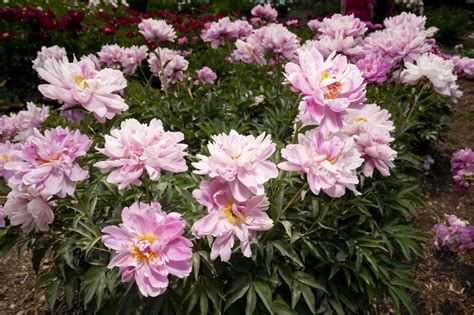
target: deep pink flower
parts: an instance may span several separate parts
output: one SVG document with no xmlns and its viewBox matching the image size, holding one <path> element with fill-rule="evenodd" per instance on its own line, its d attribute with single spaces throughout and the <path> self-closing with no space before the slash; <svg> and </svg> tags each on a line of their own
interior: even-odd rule
<svg viewBox="0 0 474 315">
<path fill-rule="evenodd" d="M 199 161 L 192 164 L 197 170 L 193 172 L 202 175 L 207 175 L 213 179 L 217 179 L 221 182 L 227 182 L 235 199 L 241 201 L 249 200 L 251 194 L 260 195 L 264 194 L 264 183 L 271 179 L 277 177 L 278 171 L 275 164 L 267 160 L 274 153 L 276 146 L 271 140 L 271 136 L 267 136 L 263 133 L 257 137 L 241 135 L 234 130 L 227 134 L 221 134 L 212 136 L 213 142 L 209 143 L 207 147 L 211 156 L 197 155 Z"/>
<path fill-rule="evenodd" d="M 391 66 L 383 57 L 376 55 L 372 53 L 367 53 L 364 58 L 358 60 L 356 64 L 359 69 L 362 73 L 362 75 L 367 83 L 384 83 L 387 79 L 387 75 L 391 68 Z"/>
<path fill-rule="evenodd" d="M 38 51 L 37 56 L 35 60 L 33 60 L 33 69 L 35 69 L 43 67 L 44 65 L 45 60 L 52 58 L 59 60 L 63 59 L 63 57 L 67 56 L 67 54 L 65 48 L 54 45 L 55 46 L 45 47 L 47 46 L 42 46 L 40 51 Z"/>
<path fill-rule="evenodd" d="M 454 215 L 449 215 L 445 214 L 444 217 L 447 224 L 436 224 L 433 228 L 434 234 L 434 243 L 436 247 L 440 247 L 449 245 L 458 242 L 461 250 L 470 250 L 472 239 L 472 229 L 473 227 L 469 225 L 469 222 L 460 219 Z M 468 237 L 471 236 L 471 239 Z"/>
<path fill-rule="evenodd" d="M 71 63 L 65 58 L 59 61 L 52 59 L 45 60 L 44 68 L 37 68 L 40 77 L 50 84 L 41 84 L 38 88 L 45 97 L 63 102 L 63 109 L 69 108 L 75 105 L 80 105 L 93 114 L 99 122 L 105 122 L 106 119 L 112 119 L 116 114 L 128 109 L 128 106 L 119 94 L 123 91 L 127 83 L 121 71 L 107 68 L 102 70 L 97 70 L 94 61 L 89 58 L 85 58 L 78 62 Z"/>
<path fill-rule="evenodd" d="M 174 42 L 177 36 L 174 28 L 163 20 L 155 20 L 151 18 L 143 20 L 138 26 L 140 33 L 144 35 L 145 39 L 149 40 L 153 40 L 157 39 L 163 42 Z"/>
<path fill-rule="evenodd" d="M 251 12 L 252 16 L 266 20 L 276 20 L 278 16 L 278 14 L 277 10 L 272 7 L 271 4 L 262 4 L 264 5 L 259 4 L 252 8 Z"/>
<path fill-rule="evenodd" d="M 194 84 L 199 85 L 210 84 L 214 84 L 217 78 L 217 76 L 213 70 L 208 67 L 204 67 L 196 71 L 197 79 L 194 83 Z"/>
<path fill-rule="evenodd" d="M 100 27 L 99 30 L 102 33 L 106 35 L 112 35 L 116 33 L 117 32 L 117 28 L 113 25 L 105 25 L 107 26 Z"/>
<path fill-rule="evenodd" d="M 299 106 L 300 112 L 299 119 L 306 125 L 315 123 L 320 124 L 323 129 L 334 132 L 338 131 L 342 126 L 342 115 L 347 109 L 357 107 L 361 105 L 365 98 L 365 84 L 360 71 L 355 65 L 348 63 L 347 58 L 344 56 L 331 54 L 326 60 L 315 48 L 298 50 L 298 63 L 288 63 L 285 67 L 285 75 L 286 79 L 292 86 L 292 90 L 301 93 L 304 97 Z"/>
<path fill-rule="evenodd" d="M 189 41 L 187 37 L 180 37 L 179 39 L 178 37 L 177 43 L 181 45 L 188 43 L 188 41 Z"/>
<path fill-rule="evenodd" d="M 459 249 L 463 251 L 470 251 L 474 249 L 474 226 L 470 225 L 463 229 L 459 237 L 459 242 L 460 244 Z"/>
<path fill-rule="evenodd" d="M 474 180 L 474 152 L 470 149 L 461 149 L 453 154 L 451 161 L 451 170 L 457 189 L 461 191 L 469 189 L 470 181 Z"/>
<path fill-rule="evenodd" d="M 33 130 L 40 127 L 46 120 L 49 115 L 49 107 L 45 106 L 41 108 L 30 102 L 27 102 L 27 109 L 14 114 L 10 114 L 9 116 L 3 115 L 0 119 L 0 138 L 2 141 L 11 140 L 19 142 L 23 141 L 33 134 Z"/>
<path fill-rule="evenodd" d="M 94 166 L 99 168 L 103 173 L 113 169 L 106 181 L 114 184 L 118 184 L 118 188 L 122 189 L 131 185 L 141 185 L 140 178 L 145 170 L 152 181 L 159 180 L 161 174 L 161 170 L 166 170 L 172 172 L 183 172 L 187 170 L 187 166 L 184 158 L 187 145 L 179 143 L 184 139 L 184 135 L 180 132 L 170 132 L 163 129 L 161 121 L 156 119 L 152 120 L 149 125 L 140 123 L 135 119 L 127 119 L 121 123 L 121 128 L 112 130 L 110 135 L 105 135 L 105 145 L 103 149 L 98 149 L 98 151 L 107 156 L 108 160 L 95 163 Z"/>
<path fill-rule="evenodd" d="M 6 203 L 5 203 L 3 211 L 5 216 L 8 217 L 12 226 L 21 225 L 21 229 L 25 232 L 30 232 L 36 227 L 41 231 L 47 231 L 54 218 L 54 214 L 51 208 L 55 203 L 50 200 L 51 196 L 47 194 L 41 194 L 37 192 L 32 188 L 28 188 L 25 192 L 18 191 L 14 189 L 8 194 Z"/>
<path fill-rule="evenodd" d="M 9 179 L 8 184 L 20 191 L 24 191 L 30 187 L 40 194 L 47 195 L 57 195 L 63 199 L 67 195 L 73 195 L 76 182 L 84 180 L 88 177 L 88 172 L 80 167 L 75 160 L 79 157 L 84 156 L 92 143 L 87 136 L 83 135 L 77 130 L 72 132 L 67 128 L 58 127 L 45 131 L 44 135 L 35 129 L 33 136 L 29 137 L 21 147 L 10 154 L 12 160 L 4 164 L 4 169 L 15 174 Z"/>
<path fill-rule="evenodd" d="M 288 171 L 293 171 L 306 175 L 311 191 L 317 196 L 322 189 L 325 193 L 334 198 L 344 196 L 346 188 L 358 194 L 355 187 L 359 182 L 356 171 L 357 168 L 361 166 L 364 161 L 356 147 L 353 139 L 343 134 L 338 134 L 324 135 L 319 129 L 315 129 L 298 135 L 298 144 L 289 144 L 281 151 L 282 157 L 288 161 L 278 164 L 278 168 Z"/>
<path fill-rule="evenodd" d="M 215 238 L 212 247 L 210 257 L 214 261 L 219 255 L 222 261 L 228 261 L 230 258 L 235 239 L 236 238 L 240 240 L 240 247 L 242 252 L 245 257 L 251 257 L 251 250 L 250 245 L 251 241 L 255 239 L 258 231 L 263 231 L 268 230 L 273 226 L 273 222 L 265 212 L 269 208 L 269 203 L 266 195 L 255 196 L 245 201 L 241 202 L 235 200 L 229 186 L 216 180 L 210 182 L 205 181 L 200 184 L 200 189 L 194 190 L 193 195 L 199 203 L 208 208 L 208 214 L 204 217 L 193 224 L 192 229 L 192 234 L 198 238 L 204 237 L 209 235 Z"/>
<path fill-rule="evenodd" d="M 121 215 L 123 223 L 118 226 L 108 226 L 102 229 L 102 241 L 105 246 L 115 251 L 116 255 L 110 261 L 108 268 L 119 267 L 123 282 L 135 281 L 140 291 L 143 296 L 158 296 L 165 292 L 169 283 L 168 276 L 173 275 L 179 278 L 186 278 L 191 271 L 190 259 L 192 255 L 192 242 L 183 236 L 185 223 L 180 214 L 175 212 L 167 213 L 161 210 L 161 205 L 157 202 L 149 204 L 137 202 L 128 207 L 124 208 Z"/>
</svg>

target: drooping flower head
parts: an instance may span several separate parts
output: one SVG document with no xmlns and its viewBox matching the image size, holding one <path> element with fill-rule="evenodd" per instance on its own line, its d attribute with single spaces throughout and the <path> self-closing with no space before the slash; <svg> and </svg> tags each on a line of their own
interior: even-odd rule
<svg viewBox="0 0 474 315">
<path fill-rule="evenodd" d="M 2 141 L 11 140 L 18 142 L 26 139 L 33 134 L 33 130 L 40 127 L 46 120 L 49 115 L 49 107 L 45 106 L 41 108 L 36 106 L 34 103 L 28 102 L 27 105 L 27 109 L 14 114 L 0 116 L 0 138 Z"/>
<path fill-rule="evenodd" d="M 259 4 L 252 8 L 251 12 L 252 16 L 265 20 L 276 20 L 278 16 L 278 14 L 277 10 L 272 7 L 271 4 Z"/>
<path fill-rule="evenodd" d="M 199 85 L 210 84 L 214 84 L 214 83 L 217 78 L 217 76 L 213 70 L 208 67 L 204 67 L 196 71 L 197 79 L 194 83 L 194 84 Z"/>
<path fill-rule="evenodd" d="M 348 108 L 353 108 L 361 105 L 365 98 L 365 84 L 361 73 L 355 65 L 349 63 L 345 56 L 331 54 L 326 60 L 315 48 L 298 50 L 298 63 L 288 63 L 285 67 L 285 75 L 286 79 L 291 85 L 293 91 L 300 92 L 303 96 L 303 100 L 299 105 L 300 113 L 299 118 L 305 125 L 318 123 L 325 130 L 336 132 L 342 127 L 342 116 Z"/>
<path fill-rule="evenodd" d="M 83 135 L 77 130 L 73 132 L 66 128 L 58 127 L 54 129 L 46 130 L 43 135 L 35 128 L 33 136 L 29 137 L 19 149 L 10 153 L 10 161 L 4 164 L 4 169 L 15 174 L 7 181 L 10 186 L 20 191 L 25 191 L 30 187 L 39 194 L 46 195 L 57 195 L 63 199 L 67 195 L 73 196 L 75 188 L 76 182 L 84 180 L 88 177 L 88 172 L 80 167 L 75 160 L 80 157 L 85 155 L 91 144 L 91 142 L 87 136 Z"/>
<path fill-rule="evenodd" d="M 65 58 L 59 61 L 52 59 L 47 59 L 43 68 L 38 68 L 37 70 L 41 78 L 50 84 L 41 84 L 38 88 L 45 97 L 64 103 L 63 110 L 76 105 L 80 105 L 93 114 L 99 122 L 105 122 L 106 119 L 111 119 L 117 114 L 128 109 L 128 106 L 119 94 L 128 85 L 121 71 L 107 68 L 102 70 L 97 70 L 94 62 L 89 58 L 85 58 L 71 63 Z"/>
<path fill-rule="evenodd" d="M 344 196 L 346 188 L 351 190 L 357 194 L 355 186 L 360 182 L 357 176 L 356 169 L 362 165 L 363 161 L 353 139 L 343 134 L 331 134 L 331 136 L 326 135 L 318 129 L 314 129 L 302 134 L 298 134 L 298 144 L 288 144 L 282 151 L 282 157 L 287 160 L 278 165 L 279 168 L 287 171 L 294 171 L 306 176 L 310 188 L 313 193 L 318 195 L 322 189 L 325 193 L 334 198 Z"/>
<path fill-rule="evenodd" d="M 263 231 L 268 230 L 273 226 L 273 222 L 265 212 L 269 208 L 269 203 L 266 195 L 254 196 L 245 201 L 241 202 L 237 201 L 230 190 L 229 186 L 216 180 L 210 182 L 205 181 L 200 184 L 200 188 L 193 191 L 193 195 L 199 203 L 207 207 L 208 211 L 207 215 L 193 224 L 192 231 L 193 235 L 199 238 L 210 235 L 215 238 L 211 251 L 210 258 L 213 260 L 220 256 L 222 261 L 229 261 L 236 237 L 240 242 L 240 247 L 242 252 L 245 257 L 250 257 L 251 253 L 250 242 L 255 239 L 258 231 Z"/>
<path fill-rule="evenodd" d="M 5 216 L 9 219 L 12 226 L 20 225 L 22 230 L 25 232 L 31 232 L 35 227 L 42 231 L 47 231 L 54 218 L 54 214 L 51 208 L 55 203 L 51 201 L 50 202 L 51 196 L 47 194 L 42 194 L 37 192 L 32 188 L 28 188 L 27 190 L 23 191 L 12 190 L 8 195 L 3 209 Z"/>
<path fill-rule="evenodd" d="M 140 33 L 144 35 L 145 39 L 149 40 L 153 40 L 157 39 L 163 42 L 174 42 L 177 36 L 174 28 L 163 20 L 157 20 L 150 18 L 146 19 L 143 19 L 141 23 L 138 26 Z"/>
<path fill-rule="evenodd" d="M 47 46 L 42 46 L 40 51 L 38 51 L 36 59 L 33 60 L 33 69 L 35 69 L 40 68 L 44 66 L 44 63 L 47 59 L 52 58 L 58 60 L 60 60 L 67 56 L 67 52 L 66 52 L 65 48 L 54 45 L 55 46 L 45 47 Z"/>
<path fill-rule="evenodd" d="M 189 261 L 192 255 L 192 242 L 183 236 L 185 223 L 180 214 L 175 212 L 167 213 L 161 210 L 161 205 L 157 202 L 149 204 L 137 202 L 128 207 L 124 208 L 121 215 L 122 223 L 118 226 L 108 226 L 103 229 L 102 241 L 105 246 L 115 251 L 116 255 L 110 261 L 108 268 L 119 267 L 123 282 L 135 281 L 142 295 L 154 297 L 163 294 L 169 285 L 168 275 L 173 275 L 179 278 L 186 278 L 191 271 L 191 265 Z"/>
<path fill-rule="evenodd" d="M 312 30 L 316 30 L 324 35 L 328 35 L 335 39 L 339 34 L 342 38 L 349 36 L 355 37 L 359 37 L 363 35 L 367 30 L 366 24 L 352 14 L 348 15 L 335 14 L 330 17 L 325 17 L 321 22 L 317 20 L 312 20 L 308 25 Z"/>
<path fill-rule="evenodd" d="M 440 247 L 450 245 L 456 242 L 459 243 L 460 249 L 465 251 L 471 250 L 472 242 L 474 235 L 473 230 L 473 226 L 468 224 L 469 222 L 461 219 L 454 215 L 450 215 L 444 214 L 445 224 L 441 223 L 437 224 L 433 227 L 434 234 L 434 243 L 436 247 Z"/>
<path fill-rule="evenodd" d="M 362 75 L 367 83 L 384 83 L 387 79 L 387 75 L 391 68 L 391 65 L 382 57 L 372 53 L 367 53 L 364 58 L 358 60 L 356 64 L 359 69 L 362 73 Z"/>
<path fill-rule="evenodd" d="M 187 170 L 187 166 L 184 158 L 187 145 L 180 143 L 184 139 L 184 135 L 180 132 L 175 132 L 165 131 L 160 120 L 154 119 L 148 124 L 142 124 L 135 119 L 127 119 L 121 123 L 120 129 L 113 129 L 110 135 L 105 135 L 105 147 L 97 150 L 106 156 L 110 159 L 95 163 L 94 166 L 99 168 L 103 172 L 113 170 L 108 176 L 107 181 L 118 185 L 119 190 L 132 185 L 141 185 L 140 178 L 145 170 L 152 181 L 159 180 L 162 170 L 166 170 L 172 172 L 183 172 Z"/>
<path fill-rule="evenodd" d="M 448 60 L 445 60 L 439 56 L 430 53 L 422 55 L 416 59 L 414 63 L 409 62 L 405 63 L 405 68 L 401 73 L 401 81 L 405 83 L 414 84 L 425 78 L 429 80 L 435 90 L 442 95 L 450 97 L 453 102 L 457 102 L 457 100 L 462 94 L 456 82 L 457 76 L 453 73 L 454 69 L 454 65 L 452 61 Z"/>
<path fill-rule="evenodd" d="M 193 172 L 202 175 L 206 175 L 221 182 L 226 182 L 229 186 L 234 198 L 240 201 L 244 201 L 250 198 L 251 194 L 260 195 L 264 194 L 264 183 L 273 178 L 277 177 L 278 171 L 275 164 L 267 160 L 275 151 L 276 146 L 271 140 L 271 136 L 267 136 L 263 133 L 257 137 L 241 135 L 234 130 L 227 134 L 220 134 L 212 137 L 213 142 L 209 143 L 207 147 L 211 156 L 197 155 L 199 161 L 192 164 L 197 170 Z"/>
</svg>

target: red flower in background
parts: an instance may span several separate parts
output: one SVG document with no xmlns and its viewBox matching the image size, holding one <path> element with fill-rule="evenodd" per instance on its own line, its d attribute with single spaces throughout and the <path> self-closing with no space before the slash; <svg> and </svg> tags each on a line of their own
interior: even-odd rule
<svg viewBox="0 0 474 315">
<path fill-rule="evenodd" d="M 109 25 L 104 26 L 99 28 L 99 31 L 104 34 L 109 35 L 115 34 L 117 32 L 117 28 L 114 26 L 109 24 Z"/>
</svg>

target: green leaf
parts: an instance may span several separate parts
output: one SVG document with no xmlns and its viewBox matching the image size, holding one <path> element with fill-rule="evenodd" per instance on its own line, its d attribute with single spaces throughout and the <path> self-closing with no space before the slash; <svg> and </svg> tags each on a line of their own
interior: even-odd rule
<svg viewBox="0 0 474 315">
<path fill-rule="evenodd" d="M 390 285 L 388 290 L 394 301 L 397 297 L 403 304 L 406 307 L 410 314 L 416 314 L 416 309 L 411 299 L 407 293 L 401 289 L 391 286 Z"/>
<path fill-rule="evenodd" d="M 295 273 L 295 279 L 299 282 L 310 286 L 316 289 L 318 289 L 328 294 L 328 293 L 324 284 L 320 281 L 316 279 L 311 275 L 310 274 L 299 271 Z"/>
<path fill-rule="evenodd" d="M 202 292 L 200 296 L 200 311 L 202 315 L 207 315 L 208 313 L 208 298 L 204 291 Z"/>
<path fill-rule="evenodd" d="M 302 293 L 308 307 L 312 313 L 312 314 L 316 314 L 316 311 L 315 306 L 316 302 L 315 297 L 310 287 L 302 283 L 299 283 L 298 285 L 301 290 Z"/>
<path fill-rule="evenodd" d="M 32 260 L 33 270 L 37 273 L 38 273 L 41 262 L 46 253 L 49 248 L 53 243 L 52 239 L 47 241 L 42 241 L 33 249 L 32 256 Z"/>
<path fill-rule="evenodd" d="M 273 312 L 278 315 L 296 315 L 296 314 L 288 305 L 279 294 L 273 302 L 272 307 Z"/>
<path fill-rule="evenodd" d="M 272 302 L 272 292 L 269 286 L 265 283 L 260 281 L 255 281 L 257 282 L 253 282 L 253 286 L 260 299 L 261 299 L 267 309 L 270 313 L 271 314 L 273 314 L 272 307 L 271 308 Z"/>
<path fill-rule="evenodd" d="M 60 279 L 56 279 L 49 285 L 45 293 L 46 301 L 52 310 L 57 299 L 58 292 L 60 283 Z"/>
<path fill-rule="evenodd" d="M 290 248 L 289 244 L 281 240 L 277 240 L 279 241 L 274 241 L 272 242 L 273 244 L 283 256 L 285 256 L 289 258 L 298 265 L 303 268 L 304 266 L 297 254 L 295 250 L 291 247 Z"/>
<path fill-rule="evenodd" d="M 244 277 L 246 278 L 239 280 L 241 281 L 234 281 L 233 286 L 232 284 L 231 293 L 232 293 L 230 296 L 226 297 L 226 304 L 224 308 L 224 310 L 226 310 L 234 303 L 238 300 L 243 297 L 244 294 L 248 292 L 250 285 L 250 283 L 248 277 Z"/>
<path fill-rule="evenodd" d="M 246 306 L 245 313 L 247 315 L 253 315 L 256 307 L 256 294 L 254 289 L 253 286 L 250 286 L 248 291 L 247 292 Z"/>
</svg>

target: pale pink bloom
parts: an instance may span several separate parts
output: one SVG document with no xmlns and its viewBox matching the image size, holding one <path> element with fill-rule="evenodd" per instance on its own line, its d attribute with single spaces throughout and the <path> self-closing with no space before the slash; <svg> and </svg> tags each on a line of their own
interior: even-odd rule
<svg viewBox="0 0 474 315">
<path fill-rule="evenodd" d="M 467 78 L 472 79 L 474 78 L 474 58 L 462 57 L 456 56 L 451 57 L 451 59 L 454 65 L 454 70 L 457 75 Z"/>
<path fill-rule="evenodd" d="M 73 132 L 66 128 L 59 127 L 45 131 L 44 135 L 35 129 L 33 136 L 29 137 L 19 149 L 14 151 L 10 155 L 12 160 L 4 164 L 4 169 L 15 174 L 8 180 L 8 185 L 21 191 L 25 191 L 29 187 L 33 188 L 37 193 L 48 195 L 57 195 L 63 199 L 67 195 L 73 196 L 75 188 L 76 182 L 84 180 L 88 177 L 88 171 L 84 170 L 80 166 L 75 160 L 81 156 L 85 156 L 91 144 L 91 142 L 87 136 L 83 135 L 77 130 Z"/>
<path fill-rule="evenodd" d="M 369 52 L 369 53 L 365 54 L 364 58 L 358 60 L 356 63 L 357 66 L 362 73 L 362 75 L 367 83 L 384 83 L 387 79 L 387 75 L 391 68 L 391 65 L 382 57 L 375 54 Z"/>
<path fill-rule="evenodd" d="M 149 40 L 153 40 L 157 39 L 163 42 L 174 42 L 177 36 L 174 28 L 163 20 L 157 20 L 150 18 L 146 19 L 143 19 L 141 23 L 138 26 L 140 33 L 144 35 L 145 39 Z"/>
<path fill-rule="evenodd" d="M 212 136 L 213 142 L 209 143 L 207 147 L 211 156 L 197 155 L 199 161 L 192 164 L 197 170 L 193 172 L 202 175 L 208 175 L 210 178 L 217 179 L 221 182 L 227 182 L 235 199 L 240 201 L 244 201 L 250 198 L 251 194 L 260 195 L 264 194 L 264 185 L 269 179 L 277 177 L 278 171 L 275 164 L 269 161 L 270 156 L 275 152 L 276 146 L 271 140 L 271 136 L 267 136 L 263 133 L 257 137 L 241 135 L 234 130 L 227 134 L 221 134 Z"/>
<path fill-rule="evenodd" d="M 99 122 L 105 122 L 106 119 L 112 119 L 116 114 L 128 109 L 128 106 L 120 95 L 127 85 L 127 83 L 121 71 L 107 68 L 99 71 L 92 60 L 88 58 L 70 63 L 65 57 L 63 60 L 57 61 L 53 59 L 48 59 L 45 63 L 45 67 L 36 69 L 41 77 L 50 84 L 41 84 L 38 88 L 45 97 L 64 103 L 63 109 L 67 109 L 76 105 L 80 105 L 93 114 Z"/>
<path fill-rule="evenodd" d="M 101 64 L 105 64 L 108 67 L 115 69 L 119 69 L 121 65 L 121 63 L 124 58 L 125 51 L 125 49 L 116 44 L 112 44 L 114 45 L 103 45 L 100 51 L 98 54 Z"/>
<path fill-rule="evenodd" d="M 45 47 L 47 46 L 42 46 L 40 51 L 38 51 L 36 59 L 33 60 L 33 69 L 35 70 L 44 66 L 44 63 L 47 59 L 52 58 L 57 60 L 61 60 L 62 58 L 67 56 L 67 52 L 66 52 L 65 48 L 54 45 L 55 46 Z"/>
<path fill-rule="evenodd" d="M 4 208 L 1 204 L 0 207 L 0 228 L 5 227 L 5 219 L 4 221 L 5 216 L 4 212 Z"/>
<path fill-rule="evenodd" d="M 364 54 L 363 48 L 362 46 L 363 42 L 361 38 L 355 38 L 351 36 L 344 37 L 338 33 L 335 38 L 327 35 L 322 36 L 317 40 L 308 40 L 302 45 L 302 49 L 316 48 L 323 56 L 325 58 L 329 57 L 333 52 L 345 55 L 352 59 L 357 59 Z"/>
<path fill-rule="evenodd" d="M 234 22 L 230 21 L 229 17 L 224 17 L 215 22 L 211 23 L 208 28 L 205 28 L 202 32 L 201 37 L 204 42 L 210 42 L 213 49 L 215 49 L 225 44 L 226 41 L 240 39 L 244 39 L 248 37 L 251 33 L 253 28 L 247 21 L 239 20 Z"/>
<path fill-rule="evenodd" d="M 179 278 L 185 278 L 190 274 L 191 270 L 190 258 L 192 257 L 192 242 L 183 236 L 186 222 L 181 218 L 181 214 L 175 212 L 167 213 L 161 210 L 161 205 L 157 202 L 149 204 L 136 202 L 129 207 L 124 208 L 121 213 L 122 223 L 118 226 L 108 226 L 102 229 L 102 241 L 105 246 L 117 253 L 108 264 L 108 268 L 119 267 L 123 282 L 135 281 L 140 291 L 143 296 L 158 296 L 165 292 L 169 284 L 168 276 L 173 275 Z"/>
<path fill-rule="evenodd" d="M 271 4 L 265 4 L 261 5 L 259 4 L 252 8 L 251 12 L 252 16 L 266 20 L 276 20 L 278 16 L 278 14 L 277 10 L 272 7 Z"/>
<path fill-rule="evenodd" d="M 208 67 L 204 67 L 196 71 L 197 79 L 194 83 L 194 84 L 199 85 L 210 84 L 214 84 L 217 78 L 216 74 L 213 70 Z"/>
<path fill-rule="evenodd" d="M 210 181 L 212 182 L 205 181 L 200 184 L 200 189 L 194 190 L 193 195 L 199 203 L 207 207 L 208 211 L 207 215 L 193 224 L 192 228 L 192 232 L 195 237 L 200 238 L 207 236 L 212 236 L 215 238 L 212 246 L 210 257 L 213 260 L 220 256 L 221 261 L 229 261 L 236 237 L 240 242 L 240 247 L 242 252 L 245 257 L 251 257 L 252 254 L 250 244 L 257 237 L 257 232 L 271 229 L 274 223 L 265 212 L 269 206 L 268 198 L 264 195 L 255 196 L 251 197 L 247 200 L 241 202 L 235 199 L 227 184 L 222 183 L 217 180 Z"/>
<path fill-rule="evenodd" d="M 123 69 L 123 74 L 129 75 L 135 73 L 138 67 L 140 67 L 143 61 L 147 58 L 148 54 L 148 49 L 146 45 L 138 46 L 134 46 L 136 45 L 124 49 L 124 53 L 120 62 Z"/>
<path fill-rule="evenodd" d="M 278 168 L 288 171 L 294 171 L 306 176 L 311 190 L 314 194 L 318 195 L 321 190 L 333 198 L 344 196 L 346 188 L 351 190 L 357 195 L 358 194 L 355 187 L 359 182 L 357 175 L 356 169 L 361 166 L 364 160 L 360 156 L 353 139 L 343 134 L 338 134 L 324 135 L 319 129 L 315 129 L 298 135 L 298 144 L 289 144 L 281 151 L 282 157 L 288 161 L 278 164 Z"/>
<path fill-rule="evenodd" d="M 444 59 L 434 54 L 429 53 L 422 55 L 416 59 L 414 63 L 409 62 L 405 64 L 405 68 L 401 73 L 401 81 L 410 84 L 415 84 L 424 79 L 428 79 L 431 83 L 435 91 L 445 96 L 450 97 L 453 102 L 457 102 L 457 100 L 462 94 L 456 82 L 458 77 L 453 73 L 454 69 L 454 65 L 452 61 Z"/>
<path fill-rule="evenodd" d="M 336 132 L 342 127 L 342 116 L 348 108 L 352 108 L 360 106 L 365 98 L 365 85 L 364 80 L 360 72 L 355 65 L 349 63 L 345 56 L 332 54 L 326 59 L 314 48 L 309 49 L 300 49 L 298 52 L 298 63 L 288 63 L 285 67 L 285 75 L 286 79 L 292 86 L 292 90 L 300 93 L 304 96 L 299 107 L 300 113 L 299 118 L 305 125 L 317 123 L 325 130 Z"/>
<path fill-rule="evenodd" d="M 33 188 L 29 188 L 25 191 L 18 191 L 14 189 L 9 193 L 3 210 L 5 215 L 9 220 L 11 225 L 14 226 L 21 225 L 21 229 L 25 232 L 31 232 L 35 227 L 41 231 L 45 231 L 49 230 L 49 225 L 54 221 L 54 214 L 51 208 L 55 203 L 51 201 L 50 202 L 51 196 L 47 194 L 43 194 L 36 192 Z"/>
<path fill-rule="evenodd" d="M 415 14 L 408 12 L 402 12 L 402 13 L 396 16 L 386 18 L 383 23 L 386 28 L 392 28 L 397 27 L 401 25 L 407 25 L 412 26 L 420 30 L 425 30 L 426 17 L 424 16 L 418 16 Z"/>
<path fill-rule="evenodd" d="M 184 44 L 188 43 L 188 38 L 186 37 L 180 37 L 179 39 L 178 37 L 177 43 L 181 45 Z"/>
<path fill-rule="evenodd" d="M 101 63 L 99 59 L 96 55 L 91 53 L 92 54 L 85 55 L 80 58 L 80 61 L 87 60 L 84 62 L 87 62 L 92 61 L 95 67 L 95 70 L 100 71 L 101 69 Z"/>
<path fill-rule="evenodd" d="M 49 115 L 49 107 L 45 106 L 40 108 L 33 103 L 29 102 L 27 104 L 27 109 L 14 114 L 10 114 L 9 116 L 3 115 L 0 119 L 0 133 L 2 141 L 11 140 L 19 142 L 23 141 L 33 134 L 33 130 L 40 127 L 45 122 Z"/>
<path fill-rule="evenodd" d="M 428 40 L 426 31 L 421 30 L 410 24 L 389 28 L 371 33 L 370 35 L 366 37 L 364 47 L 367 52 L 372 52 L 385 58 L 387 62 L 393 65 L 401 61 L 410 62 L 414 60 L 423 54 L 431 50 L 432 46 Z"/>
<path fill-rule="evenodd" d="M 233 52 L 232 57 L 235 60 L 244 62 L 249 64 L 253 64 L 261 66 L 267 64 L 264 53 L 264 49 L 256 42 L 254 37 L 252 36 L 245 41 L 238 39 L 235 44 L 237 49 Z"/>
<path fill-rule="evenodd" d="M 373 129 L 377 130 L 380 133 L 389 135 L 395 128 L 391 119 L 391 115 L 389 111 L 381 108 L 375 104 L 368 104 L 358 109 L 349 109 L 344 116 L 344 125 L 342 131 L 349 136 L 353 136 L 369 132 Z"/>
<path fill-rule="evenodd" d="M 146 170 L 150 180 L 157 181 L 160 177 L 162 170 L 166 170 L 174 173 L 187 171 L 187 166 L 184 158 L 187 145 L 179 143 L 184 139 L 184 135 L 180 132 L 173 132 L 165 131 L 160 120 L 154 119 L 148 124 L 142 124 L 135 119 L 127 119 L 121 123 L 120 129 L 111 129 L 111 135 L 105 135 L 105 143 L 104 148 L 97 150 L 106 156 L 110 159 L 95 163 L 94 166 L 99 168 L 103 173 L 113 169 L 107 178 L 108 182 L 118 185 L 119 190 L 132 185 L 141 185 L 140 178 Z"/>
<path fill-rule="evenodd" d="M 165 48 L 157 48 L 155 51 L 149 54 L 148 62 L 151 71 L 154 75 L 158 77 L 167 84 L 169 83 L 174 84 L 178 82 L 184 82 L 185 79 L 184 74 L 188 67 L 189 63 L 180 53 L 180 52 Z"/>
<path fill-rule="evenodd" d="M 352 14 L 348 15 L 335 14 L 330 17 L 324 18 L 321 22 L 316 20 L 312 20 L 308 25 L 312 30 L 316 30 L 325 35 L 330 36 L 334 38 L 339 35 L 343 38 L 349 36 L 355 37 L 359 37 L 363 35 L 367 30 L 366 24 Z"/>
<path fill-rule="evenodd" d="M 461 191 L 469 189 L 470 181 L 474 180 L 474 152 L 469 149 L 461 149 L 454 153 L 451 159 L 451 170 L 457 189 Z"/>
<path fill-rule="evenodd" d="M 300 40 L 295 34 L 290 31 L 285 27 L 279 24 L 270 24 L 254 31 L 254 33 L 249 37 L 249 41 L 253 41 L 263 49 L 264 54 L 268 54 L 281 55 L 288 60 L 292 60 L 296 59 L 296 52 L 300 45 Z"/>
</svg>

